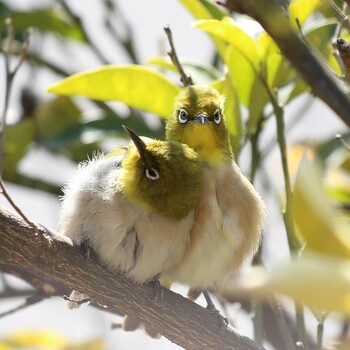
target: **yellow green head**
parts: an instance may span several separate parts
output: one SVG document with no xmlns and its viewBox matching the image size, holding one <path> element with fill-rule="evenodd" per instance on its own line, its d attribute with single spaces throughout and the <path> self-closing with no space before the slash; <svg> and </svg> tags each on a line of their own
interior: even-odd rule
<svg viewBox="0 0 350 350">
<path fill-rule="evenodd" d="M 214 166 L 228 160 L 232 159 L 232 150 L 230 144 L 229 137 L 224 114 L 224 104 L 225 98 L 215 89 L 208 86 L 192 85 L 184 88 L 176 98 L 173 111 L 167 122 L 166 129 L 167 140 L 175 141 L 186 144 L 195 150 L 198 154 L 199 160 Z"/>
<path fill-rule="evenodd" d="M 121 190 L 129 200 L 136 203 L 142 207 L 148 212 L 176 218 L 181 218 L 188 214 L 194 207 L 198 199 L 202 182 L 202 170 L 197 158 L 197 153 L 186 145 L 171 141 L 160 141 L 148 139 L 142 139 L 132 131 L 126 127 L 124 127 L 134 143 L 135 147 L 130 147 L 122 164 L 124 171 L 120 179 Z"/>
</svg>

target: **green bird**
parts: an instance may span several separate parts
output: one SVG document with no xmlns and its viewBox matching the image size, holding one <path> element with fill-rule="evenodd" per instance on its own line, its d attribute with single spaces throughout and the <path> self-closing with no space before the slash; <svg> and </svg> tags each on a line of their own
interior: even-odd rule
<svg viewBox="0 0 350 350">
<path fill-rule="evenodd" d="M 225 282 L 233 272 L 237 271 L 245 260 L 252 257 L 258 250 L 262 232 L 266 217 L 266 208 L 262 199 L 248 179 L 244 176 L 234 160 L 224 113 L 224 107 L 225 97 L 215 89 L 208 86 L 192 85 L 183 88 L 175 100 L 174 109 L 166 124 L 166 136 L 167 140 L 186 144 L 197 152 L 199 161 L 203 170 L 203 178 L 200 195 L 195 210 L 195 218 L 184 257 L 181 262 L 166 274 L 169 280 L 179 282 L 187 285 L 193 289 L 204 291 L 214 288 L 218 289 L 223 288 Z"/>
<path fill-rule="evenodd" d="M 159 277 L 182 261 L 190 239 L 190 231 L 193 226 L 194 212 L 202 186 L 203 173 L 195 151 L 186 145 L 173 141 L 159 141 L 146 138 L 141 138 L 128 128 L 124 126 L 132 141 L 128 147 L 119 147 L 105 156 L 101 155 L 81 164 L 72 178 L 65 187 L 59 223 L 60 232 L 74 240 L 78 244 L 87 243 L 97 255 L 102 263 L 113 271 L 119 271 L 137 283 L 144 283 Z M 74 292 L 71 296 L 70 308 L 78 307 L 80 300 L 87 298 L 83 293 Z"/>
</svg>

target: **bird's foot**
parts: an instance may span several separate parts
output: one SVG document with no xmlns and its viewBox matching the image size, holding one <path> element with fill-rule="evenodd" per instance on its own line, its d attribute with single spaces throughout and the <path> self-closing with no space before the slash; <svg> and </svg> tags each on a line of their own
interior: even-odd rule
<svg viewBox="0 0 350 350">
<path fill-rule="evenodd" d="M 81 249 L 84 251 L 86 258 L 87 262 L 88 261 L 91 255 L 92 251 L 93 251 L 91 245 L 87 242 L 89 241 L 82 241 L 80 244 Z"/>
<path fill-rule="evenodd" d="M 158 300 L 163 298 L 163 290 L 161 285 L 159 281 L 159 277 L 157 276 L 152 280 L 152 284 L 154 285 L 154 292 L 153 301 L 155 304 Z"/>
<path fill-rule="evenodd" d="M 228 319 L 222 315 L 218 309 L 215 306 L 208 292 L 206 291 L 204 291 L 202 292 L 206 300 L 207 304 L 206 310 L 207 308 L 212 314 L 216 316 L 221 327 L 226 327 L 228 326 Z"/>
</svg>

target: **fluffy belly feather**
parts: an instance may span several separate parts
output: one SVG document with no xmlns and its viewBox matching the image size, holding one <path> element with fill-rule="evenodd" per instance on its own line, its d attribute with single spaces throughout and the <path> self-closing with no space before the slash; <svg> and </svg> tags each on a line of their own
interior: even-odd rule
<svg viewBox="0 0 350 350">
<path fill-rule="evenodd" d="M 60 231 L 78 243 L 85 241 L 89 244 L 109 269 L 122 272 L 139 284 L 150 280 L 164 271 L 173 267 L 182 260 L 188 244 L 190 230 L 193 224 L 194 211 L 189 212 L 186 216 L 181 219 L 146 213 L 143 209 L 129 202 L 121 193 L 116 190 L 116 186 L 121 169 L 115 166 L 115 160 L 111 157 L 90 162 L 89 168 L 84 168 L 76 175 L 75 179 L 66 190 L 66 194 L 63 202 L 60 223 Z M 99 183 L 110 183 L 101 190 Z"/>
<path fill-rule="evenodd" d="M 249 181 L 245 178 L 238 167 L 233 163 L 219 169 L 206 168 L 203 187 L 200 199 L 195 211 L 195 223 L 191 231 L 190 242 L 183 260 L 179 265 L 169 271 L 167 277 L 196 289 L 205 289 L 221 285 L 230 274 L 238 269 L 246 258 L 252 256 L 258 249 L 262 227 L 265 219 L 265 208 L 264 204 Z"/>
</svg>

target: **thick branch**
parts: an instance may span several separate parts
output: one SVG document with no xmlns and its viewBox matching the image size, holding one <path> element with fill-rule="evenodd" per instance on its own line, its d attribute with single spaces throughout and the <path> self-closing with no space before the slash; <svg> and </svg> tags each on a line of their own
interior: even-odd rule
<svg viewBox="0 0 350 350">
<path fill-rule="evenodd" d="M 52 279 L 88 294 L 93 303 L 106 306 L 106 311 L 119 314 L 128 314 L 153 327 L 170 340 L 186 349 L 207 349 L 256 350 L 261 349 L 250 339 L 241 335 L 232 329 L 225 329 L 218 324 L 217 317 L 205 309 L 191 301 L 171 291 L 164 288 L 164 297 L 153 303 L 154 289 L 152 284 L 142 285 L 136 285 L 127 279 L 104 269 L 93 256 L 87 261 L 83 252 L 74 246 L 69 239 L 49 230 L 45 234 L 36 232 L 17 215 L 5 209 L 0 206 L 0 265 L 14 266 L 27 269 L 46 278 Z"/>
<path fill-rule="evenodd" d="M 226 5 L 230 10 L 249 15 L 259 22 L 266 31 L 274 40 L 279 47 L 283 55 L 291 62 L 293 66 L 310 86 L 315 94 L 327 104 L 343 121 L 346 125 L 350 126 L 350 101 L 347 90 L 343 87 L 341 82 L 327 69 L 316 53 L 311 51 L 309 46 L 294 32 L 290 26 L 288 18 L 283 12 L 281 7 L 273 0 L 262 0 L 258 1 L 252 0 L 227 0 Z"/>
</svg>

